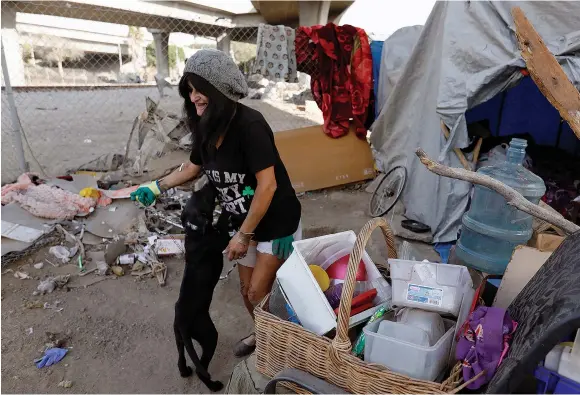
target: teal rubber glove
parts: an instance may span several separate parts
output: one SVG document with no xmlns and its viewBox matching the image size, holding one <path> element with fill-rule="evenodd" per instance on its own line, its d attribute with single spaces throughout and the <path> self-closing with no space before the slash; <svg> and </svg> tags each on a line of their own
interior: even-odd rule
<svg viewBox="0 0 580 395">
<path fill-rule="evenodd" d="M 292 244 L 294 240 L 293 235 L 288 236 L 273 240 L 272 249 L 273 253 L 281 260 L 286 260 L 290 256 L 293 251 L 293 246 Z"/>
<path fill-rule="evenodd" d="M 150 183 L 142 185 L 135 191 L 131 193 L 130 197 L 132 201 L 137 201 L 145 206 L 149 206 L 155 203 L 156 199 L 161 193 L 159 186 L 158 181 L 154 181 Z"/>
</svg>

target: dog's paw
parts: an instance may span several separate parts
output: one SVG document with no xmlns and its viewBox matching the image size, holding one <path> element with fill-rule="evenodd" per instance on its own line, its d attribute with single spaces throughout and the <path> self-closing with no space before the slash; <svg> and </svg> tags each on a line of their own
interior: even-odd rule
<svg viewBox="0 0 580 395">
<path fill-rule="evenodd" d="M 222 382 L 218 381 L 212 381 L 208 384 L 208 388 L 213 392 L 218 392 L 222 390 L 224 386 Z"/>
<path fill-rule="evenodd" d="M 185 368 L 179 368 L 181 377 L 188 377 L 192 376 L 193 372 L 192 368 L 188 366 L 183 367 Z"/>
</svg>

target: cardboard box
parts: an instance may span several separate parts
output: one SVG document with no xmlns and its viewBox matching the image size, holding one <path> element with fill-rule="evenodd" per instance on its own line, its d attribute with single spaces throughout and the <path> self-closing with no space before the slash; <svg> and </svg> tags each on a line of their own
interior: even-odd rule
<svg viewBox="0 0 580 395">
<path fill-rule="evenodd" d="M 528 246 L 517 246 L 514 250 L 510 261 L 503 276 L 502 281 L 496 295 L 493 305 L 493 307 L 507 308 L 515 298 L 536 273 L 549 257 L 552 252 L 543 252 Z"/>
<path fill-rule="evenodd" d="M 556 234 L 548 233 L 540 233 L 532 239 L 534 244 L 529 244 L 536 248 L 540 251 L 548 252 L 552 252 L 564 241 L 565 237 Z"/>
<path fill-rule="evenodd" d="M 321 125 L 279 132 L 274 133 L 277 148 L 289 174 L 291 181 L 296 192 L 310 191 L 370 179 L 375 176 L 374 161 L 370 147 L 366 140 L 358 139 L 352 129 L 347 135 L 337 139 L 333 139 L 324 133 Z"/>
</svg>

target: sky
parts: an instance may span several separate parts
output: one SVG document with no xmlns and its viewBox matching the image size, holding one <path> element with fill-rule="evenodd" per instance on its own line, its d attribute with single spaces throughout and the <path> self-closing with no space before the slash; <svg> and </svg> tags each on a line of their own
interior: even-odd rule
<svg viewBox="0 0 580 395">
<path fill-rule="evenodd" d="M 354 26 L 362 28 L 375 39 L 385 39 L 394 32 L 402 27 L 416 25 L 423 25 L 426 21 L 435 3 L 435 0 L 355 0 L 354 4 L 349 8 L 341 19 L 340 24 L 350 24 Z M 249 0 L 188 0 L 195 3 L 213 7 L 234 13 L 243 13 L 256 12 Z"/>
</svg>

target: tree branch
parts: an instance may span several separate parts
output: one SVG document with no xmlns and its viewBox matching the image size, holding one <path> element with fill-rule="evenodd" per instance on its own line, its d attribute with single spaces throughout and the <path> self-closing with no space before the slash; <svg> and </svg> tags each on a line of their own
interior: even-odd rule
<svg viewBox="0 0 580 395">
<path fill-rule="evenodd" d="M 576 136 L 580 139 L 580 94 L 569 79 L 556 59 L 548 49 L 542 39 L 519 7 L 513 7 L 512 12 L 516 29 L 516 37 L 524 60 L 531 77 L 542 93 L 559 112 L 562 118 L 567 121 Z"/>
<path fill-rule="evenodd" d="M 440 176 L 457 179 L 484 186 L 493 190 L 503 196 L 506 200 L 508 204 L 528 214 L 545 221 L 563 230 L 568 235 L 580 230 L 579 226 L 565 219 L 565 218 L 537 205 L 530 202 L 514 189 L 497 180 L 485 175 L 471 171 L 457 168 L 452 168 L 438 163 L 429 158 L 425 151 L 418 147 L 416 154 L 422 163 L 432 172 Z"/>
</svg>

